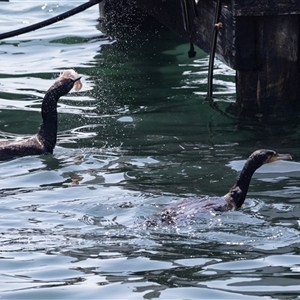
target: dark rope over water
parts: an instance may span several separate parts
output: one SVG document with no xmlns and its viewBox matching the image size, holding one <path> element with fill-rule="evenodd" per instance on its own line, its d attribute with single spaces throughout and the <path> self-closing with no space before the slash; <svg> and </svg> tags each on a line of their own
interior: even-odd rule
<svg viewBox="0 0 300 300">
<path fill-rule="evenodd" d="M 70 17 L 83 11 L 89 8 L 94 5 L 98 4 L 104 0 L 91 0 L 79 6 L 59 15 L 46 20 L 26 27 L 8 32 L 0 34 L 0 40 L 16 36 L 36 30 L 47 26 Z"/>
</svg>

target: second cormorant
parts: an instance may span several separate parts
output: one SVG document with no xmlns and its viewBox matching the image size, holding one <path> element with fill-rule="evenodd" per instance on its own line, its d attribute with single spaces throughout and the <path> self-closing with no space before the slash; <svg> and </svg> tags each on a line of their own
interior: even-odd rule
<svg viewBox="0 0 300 300">
<path fill-rule="evenodd" d="M 287 160 L 292 159 L 291 154 L 279 154 L 272 150 L 261 149 L 253 152 L 247 160 L 241 172 L 235 185 L 230 189 L 228 193 L 221 197 L 213 197 L 193 198 L 183 199 L 167 206 L 160 214 L 160 215 L 157 219 L 145 222 L 148 225 L 157 225 L 158 223 L 167 224 L 172 224 L 179 220 L 186 221 L 195 218 L 197 213 L 206 211 L 215 212 L 219 212 L 235 210 L 241 207 L 244 203 L 252 176 L 256 170 L 264 164 L 273 162 L 279 160 Z"/>
</svg>

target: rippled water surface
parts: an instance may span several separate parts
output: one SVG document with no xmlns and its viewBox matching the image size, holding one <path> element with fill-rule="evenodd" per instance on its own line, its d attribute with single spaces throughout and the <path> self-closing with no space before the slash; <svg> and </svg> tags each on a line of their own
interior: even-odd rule
<svg viewBox="0 0 300 300">
<path fill-rule="evenodd" d="M 144 32 L 124 32 L 125 37 L 117 41 L 105 35 L 97 22 L 98 8 L 94 7 L 74 17 L 28 34 L 0 41 L 0 139 L 21 138 L 35 133 L 41 121 L 40 108 L 42 97 L 63 69 L 73 68 L 82 76 L 84 88 L 78 92 L 73 91 L 59 100 L 58 142 L 53 155 L 18 158 L 0 163 L 1 192 L 0 203 L 0 299 L 299 299 L 300 285 L 299 217 L 300 213 L 299 121 L 293 119 L 290 123 L 265 125 L 262 121 L 247 126 L 227 113 L 226 108 L 235 101 L 234 72 L 216 60 L 214 88 L 217 107 L 213 108 L 205 100 L 207 76 L 208 56 L 198 48 L 194 60 L 187 57 L 189 45 L 165 29 L 152 28 Z M 143 222 L 159 212 L 164 206 L 181 198 L 225 194 L 234 183 L 248 155 L 258 148 L 270 148 L 282 153 L 292 153 L 293 162 L 280 162 L 260 168 L 252 179 L 247 199 L 241 210 L 217 215 L 202 215 L 194 223 L 146 228 Z M 75 1 L 13 1 L 0 4 L 1 18 L 1 33 L 38 22 L 68 10 L 83 2 Z"/>
</svg>

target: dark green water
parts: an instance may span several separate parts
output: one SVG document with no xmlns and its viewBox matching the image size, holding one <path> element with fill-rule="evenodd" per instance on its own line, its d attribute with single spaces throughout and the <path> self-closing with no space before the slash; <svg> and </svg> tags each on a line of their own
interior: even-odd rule
<svg viewBox="0 0 300 300">
<path fill-rule="evenodd" d="M 0 139 L 19 138 L 35 134 L 41 120 L 39 111 L 42 97 L 62 69 L 74 68 L 82 77 L 84 86 L 81 92 L 72 92 L 59 101 L 58 143 L 53 155 L 21 158 L 0 163 L 1 192 L 0 203 L 0 295 L 1 299 L 265 299 L 298 299 L 300 274 L 299 227 L 300 204 L 299 129 L 297 118 L 281 125 L 254 121 L 235 120 L 221 113 L 235 100 L 234 72 L 216 61 L 214 88 L 217 105 L 221 112 L 212 108 L 205 100 L 206 92 L 208 56 L 197 48 L 197 57 L 191 60 L 187 58 L 188 44 L 165 30 L 131 34 L 129 39 L 116 41 L 104 35 L 97 24 L 98 10 L 93 8 L 77 16 L 33 33 L 0 42 Z M 260 168 L 252 179 L 247 200 L 241 210 L 214 216 L 206 215 L 189 225 L 147 228 L 142 222 L 158 213 L 166 205 L 184 197 L 224 195 L 233 184 L 246 158 L 258 148 L 270 148 L 282 153 L 292 153 L 294 162 L 280 162 Z M 3 32 L 45 19 L 72 8 L 71 4 L 10 1 L 0 6 Z"/>
</svg>

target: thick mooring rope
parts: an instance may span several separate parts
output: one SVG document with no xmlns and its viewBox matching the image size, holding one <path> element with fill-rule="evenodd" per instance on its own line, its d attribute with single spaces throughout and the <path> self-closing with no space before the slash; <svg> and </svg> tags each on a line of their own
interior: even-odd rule
<svg viewBox="0 0 300 300">
<path fill-rule="evenodd" d="M 68 11 L 57 16 L 38 23 L 19 29 L 8 32 L 1 34 L 0 35 L 0 40 L 16 36 L 36 30 L 52 24 L 65 19 L 81 12 L 91 7 L 92 6 L 97 4 L 103 1 L 104 0 L 90 0 L 90 1 L 78 6 L 75 8 Z"/>
</svg>

